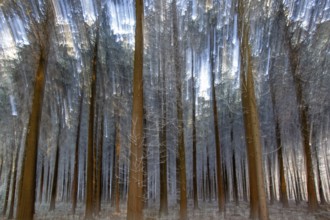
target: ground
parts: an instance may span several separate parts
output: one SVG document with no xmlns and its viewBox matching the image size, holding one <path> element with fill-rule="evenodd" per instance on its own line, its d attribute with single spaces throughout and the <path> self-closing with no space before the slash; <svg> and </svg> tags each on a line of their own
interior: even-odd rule
<svg viewBox="0 0 330 220">
<path fill-rule="evenodd" d="M 218 213 L 216 202 L 208 203 L 210 202 L 200 202 L 200 210 L 193 210 L 192 204 L 189 204 L 188 216 L 190 220 L 242 220 L 249 219 L 249 206 L 247 202 L 242 202 L 237 206 L 233 203 L 226 203 L 226 213 Z M 278 203 L 269 206 L 270 220 L 330 220 L 330 206 L 321 206 L 320 210 L 314 213 L 309 212 L 306 203 L 302 203 L 298 206 L 292 201 L 289 208 L 284 208 Z M 52 212 L 48 212 L 48 205 L 37 205 L 37 210 L 36 219 L 41 220 L 45 219 L 49 220 L 80 219 L 84 219 L 84 212 L 82 204 L 78 207 L 76 216 L 71 213 L 70 214 L 71 204 L 65 203 L 57 204 L 56 210 Z M 122 204 L 121 209 L 121 213 L 115 213 L 114 208 L 103 203 L 101 214 L 95 217 L 95 220 L 103 220 L 107 219 L 116 220 L 126 220 L 126 209 L 125 204 Z M 145 220 L 174 220 L 178 219 L 178 207 L 169 207 L 169 215 L 166 217 L 158 217 L 158 211 L 155 204 L 155 207 L 150 207 L 144 211 Z"/>
</svg>

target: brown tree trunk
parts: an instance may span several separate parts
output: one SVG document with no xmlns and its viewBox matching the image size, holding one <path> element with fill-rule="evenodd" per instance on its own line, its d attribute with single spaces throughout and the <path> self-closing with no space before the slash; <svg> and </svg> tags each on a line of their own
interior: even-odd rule
<svg viewBox="0 0 330 220">
<path fill-rule="evenodd" d="M 225 210 L 225 195 L 223 179 L 222 161 L 221 150 L 220 136 L 219 132 L 218 119 L 218 114 L 216 97 L 215 84 L 215 69 L 214 67 L 215 63 L 214 54 L 214 50 L 213 50 L 215 42 L 214 40 L 214 36 L 215 32 L 214 27 L 211 27 L 210 36 L 210 61 L 211 81 L 212 105 L 213 109 L 214 123 L 214 129 L 216 149 L 216 159 L 217 181 L 217 191 L 218 207 L 220 212 L 224 212 Z M 215 24 L 210 24 L 213 25 Z"/>
<path fill-rule="evenodd" d="M 184 133 L 183 110 L 182 98 L 181 79 L 181 57 L 179 49 L 179 39 L 178 26 L 177 11 L 176 0 L 172 0 L 173 20 L 172 18 L 173 26 L 173 33 L 174 55 L 175 62 L 176 84 L 176 93 L 177 91 L 176 98 L 177 115 L 178 123 L 178 154 L 180 187 L 180 219 L 183 220 L 187 219 L 187 208 L 186 175 L 185 152 Z"/>
<path fill-rule="evenodd" d="M 143 141 L 144 137 L 143 122 L 143 55 L 144 51 L 143 49 L 144 45 L 143 38 L 143 11 L 144 9 L 143 0 L 136 0 L 135 4 L 136 10 L 136 24 L 135 41 L 134 64 L 133 91 L 133 98 L 132 121 L 131 140 L 130 163 L 129 182 L 127 206 L 127 220 L 143 220 L 143 164 Z"/>
<path fill-rule="evenodd" d="M 11 195 L 10 209 L 9 210 L 8 219 L 13 219 L 14 215 L 14 211 L 15 199 L 16 189 L 17 173 L 17 169 L 19 157 L 20 148 L 20 144 L 19 143 L 16 152 L 14 165 L 13 172 L 13 183 Z"/>
<path fill-rule="evenodd" d="M 281 142 L 279 124 L 278 119 L 276 122 L 276 140 L 278 148 L 277 157 L 279 166 L 280 178 L 280 200 L 282 203 L 284 207 L 289 207 L 287 192 L 286 180 L 285 177 L 284 168 L 283 149 Z"/>
<path fill-rule="evenodd" d="M 192 133 L 193 149 L 193 193 L 194 199 L 193 197 L 194 203 L 194 208 L 195 210 L 199 208 L 198 205 L 198 194 L 197 175 L 197 162 L 196 147 L 197 143 L 196 126 L 196 99 L 195 90 L 194 63 L 194 52 L 192 51 L 191 63 L 192 63 L 191 67 L 192 75 L 192 125 L 193 129 Z"/>
<path fill-rule="evenodd" d="M 242 102 L 244 114 L 244 121 L 247 125 L 245 127 L 246 131 L 246 136 L 247 142 L 252 142 L 247 144 L 248 148 L 252 147 L 251 151 L 247 150 L 249 155 L 252 151 L 254 155 L 255 159 L 248 164 L 254 164 L 255 172 L 255 176 L 256 180 L 255 185 L 250 185 L 250 189 L 256 188 L 254 189 L 257 194 L 259 214 L 259 219 L 265 220 L 269 219 L 266 195 L 264 183 L 264 176 L 262 166 L 262 149 L 258 115 L 256 99 L 254 92 L 254 83 L 252 69 L 252 59 L 251 50 L 249 42 L 249 28 L 248 21 L 245 21 L 244 15 L 245 11 L 244 6 L 244 0 L 239 0 L 238 6 L 239 28 L 240 43 L 241 65 L 241 75 L 240 73 L 241 81 Z M 251 175 L 250 179 L 254 177 Z M 251 159 L 251 156 L 248 158 Z"/>
<path fill-rule="evenodd" d="M 96 185 L 95 206 L 95 214 L 98 215 L 101 210 L 101 206 L 102 190 L 102 166 L 103 156 L 102 158 L 103 152 L 103 145 L 104 119 L 103 113 L 99 113 L 102 114 L 101 119 L 101 125 L 99 137 L 98 141 L 98 148 L 96 166 Z"/>
<path fill-rule="evenodd" d="M 42 158 L 41 163 L 41 171 L 40 180 L 39 195 L 39 202 L 41 205 L 42 201 L 43 192 L 44 180 L 44 162 Z"/>
<path fill-rule="evenodd" d="M 12 176 L 13 164 L 13 159 L 14 161 L 13 154 L 11 155 L 9 160 L 10 160 L 9 166 L 8 166 L 9 168 L 6 184 L 5 196 L 4 200 L 4 204 L 2 212 L 2 216 L 6 216 L 7 209 L 9 197 L 10 187 L 11 184 L 10 184 Z"/>
<path fill-rule="evenodd" d="M 86 163 L 87 163 L 86 186 L 86 196 L 85 217 L 87 219 L 91 219 L 93 215 L 93 200 L 94 196 L 93 193 L 94 167 L 94 157 L 93 153 L 94 143 L 94 119 L 96 91 L 97 66 L 98 37 L 98 33 L 97 32 L 97 37 L 95 43 L 93 52 L 92 69 L 91 89 L 90 104 L 89 114 L 88 131 L 88 138 L 87 155 L 87 159 Z"/>
<path fill-rule="evenodd" d="M 72 187 L 71 198 L 72 196 L 72 213 L 75 214 L 76 210 L 77 202 L 78 182 L 79 162 L 79 154 L 80 138 L 80 134 L 82 115 L 83 105 L 84 93 L 82 88 L 81 93 L 79 106 L 78 121 L 77 130 L 75 146 L 74 157 L 74 165 Z"/>
<path fill-rule="evenodd" d="M 55 208 L 56 199 L 57 195 L 58 175 L 59 169 L 58 170 L 59 162 L 60 141 L 62 130 L 62 121 L 61 123 L 62 117 L 59 115 L 58 124 L 59 124 L 58 129 L 58 134 L 56 147 L 55 154 L 55 162 L 54 166 L 53 179 L 51 191 L 51 198 L 49 211 L 53 211 Z M 61 114 L 59 110 L 58 113 L 58 114 Z"/>
<path fill-rule="evenodd" d="M 41 52 L 38 69 L 37 68 L 32 104 L 32 108 L 29 120 L 25 146 L 23 157 L 22 167 L 21 174 L 21 178 L 19 186 L 17 209 L 16 214 L 16 218 L 19 220 L 32 220 L 33 218 L 35 206 L 36 173 L 36 167 L 38 151 L 38 142 L 40 122 L 42 111 L 43 92 L 44 88 L 45 80 L 45 60 L 43 50 Z"/>
<path fill-rule="evenodd" d="M 306 169 L 307 190 L 308 196 L 308 206 L 310 211 L 316 211 L 318 208 L 318 204 L 316 192 L 314 172 L 313 171 L 313 167 L 312 154 L 310 146 L 310 125 L 308 111 L 308 104 L 305 100 L 303 96 L 303 82 L 301 74 L 299 67 L 299 46 L 294 47 L 291 43 L 291 38 L 288 25 L 283 24 L 284 28 L 286 44 L 288 52 L 290 63 L 290 68 L 294 83 L 296 94 L 298 108 L 300 127 L 300 131 L 302 139 L 302 143 L 304 152 Z M 284 17 L 283 7 L 281 12 Z"/>
<path fill-rule="evenodd" d="M 121 141 L 120 138 L 120 120 L 118 115 L 118 117 L 116 126 L 116 130 L 115 155 L 115 180 L 114 185 L 115 189 L 114 194 L 114 200 L 117 214 L 118 213 L 120 212 L 120 188 L 119 184 L 120 178 L 120 160 L 119 162 L 120 156 Z"/>
</svg>

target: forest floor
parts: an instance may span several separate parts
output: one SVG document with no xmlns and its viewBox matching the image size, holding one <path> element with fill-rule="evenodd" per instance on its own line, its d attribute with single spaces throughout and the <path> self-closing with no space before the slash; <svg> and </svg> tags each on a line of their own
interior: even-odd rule
<svg viewBox="0 0 330 220">
<path fill-rule="evenodd" d="M 218 211 L 216 202 L 211 203 L 207 202 L 200 202 L 198 210 L 193 210 L 192 204 L 189 204 L 188 215 L 189 220 L 245 220 L 249 219 L 249 204 L 245 202 L 241 202 L 237 207 L 234 203 L 226 203 L 226 213 L 219 213 Z M 302 203 L 297 206 L 293 201 L 288 208 L 284 208 L 278 203 L 274 203 L 273 205 L 269 205 L 270 220 L 330 220 L 330 206 L 321 206 L 317 212 L 311 213 L 308 210 L 307 203 Z M 74 215 L 70 212 L 71 204 L 65 203 L 57 204 L 56 210 L 51 212 L 48 211 L 48 205 L 37 205 L 35 219 L 40 220 L 63 220 L 84 219 L 84 212 L 82 204 L 77 207 L 77 214 Z M 153 205 L 156 207 L 150 207 L 144 211 L 144 220 L 175 220 L 179 219 L 179 207 L 169 207 L 169 214 L 165 217 L 159 217 L 156 205 Z M 103 220 L 107 219 L 114 220 L 126 220 L 126 207 L 123 203 L 120 213 L 115 213 L 114 208 L 103 204 L 101 214 L 95 217 L 95 220 Z"/>
</svg>

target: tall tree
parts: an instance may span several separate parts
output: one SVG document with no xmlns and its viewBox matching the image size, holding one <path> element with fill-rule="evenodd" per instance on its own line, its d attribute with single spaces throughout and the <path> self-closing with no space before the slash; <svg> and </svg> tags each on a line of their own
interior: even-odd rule
<svg viewBox="0 0 330 220">
<path fill-rule="evenodd" d="M 286 46 L 287 51 L 290 64 L 289 66 L 293 79 L 295 88 L 297 104 L 299 117 L 300 127 L 300 131 L 302 139 L 302 144 L 305 158 L 307 187 L 308 201 L 308 206 L 310 211 L 316 211 L 318 207 L 317 195 L 316 193 L 315 178 L 313 170 L 313 166 L 312 153 L 310 143 L 310 130 L 309 107 L 306 99 L 303 94 L 304 92 L 302 74 L 300 67 L 300 55 L 301 48 L 300 44 L 296 45 L 292 42 L 292 33 L 290 33 L 289 27 L 286 23 L 285 18 L 284 7 L 281 3 L 279 14 L 280 13 L 279 17 L 282 16 L 282 23 L 284 30 L 284 42 Z"/>
<path fill-rule="evenodd" d="M 143 0 L 135 0 L 136 18 L 135 41 L 134 64 L 133 91 L 132 127 L 131 134 L 130 165 L 127 208 L 127 220 L 139 220 L 143 219 L 143 199 L 142 201 L 143 193 L 143 145 L 144 141 L 143 128 L 143 55 L 144 51 L 143 49 L 144 45 L 143 34 L 143 19 L 144 9 Z"/>
<path fill-rule="evenodd" d="M 160 216 L 167 215 L 168 211 L 168 207 L 167 172 L 167 119 L 166 88 L 165 57 L 164 52 L 165 50 L 163 44 L 161 47 L 161 51 L 159 54 L 160 57 L 159 62 L 159 80 L 161 88 L 159 93 L 160 107 L 160 119 L 159 124 L 160 132 L 159 130 L 160 151 L 159 155 L 160 167 L 160 210 L 159 212 Z"/>
<path fill-rule="evenodd" d="M 289 206 L 288 201 L 287 191 L 286 180 L 284 170 L 283 148 L 282 143 L 280 124 L 279 116 L 277 111 L 276 110 L 277 105 L 276 102 L 276 92 L 274 86 L 273 75 L 275 64 L 274 66 L 275 59 L 271 59 L 272 62 L 269 64 L 271 65 L 269 75 L 270 73 L 270 88 L 271 98 L 273 109 L 274 120 L 275 126 L 275 130 L 276 148 L 278 149 L 277 154 L 277 158 L 280 177 L 279 184 L 279 188 L 280 200 L 284 207 L 288 207 Z"/>
<path fill-rule="evenodd" d="M 173 18 L 172 19 L 174 53 L 175 65 L 174 70 L 175 68 L 176 80 L 175 78 L 176 84 L 176 100 L 178 127 L 178 158 L 177 162 L 178 162 L 177 166 L 179 167 L 180 191 L 180 219 L 187 219 L 187 208 L 186 175 L 185 152 L 184 133 L 183 110 L 182 98 L 181 77 L 182 72 L 181 65 L 182 65 L 181 61 L 181 57 L 179 43 L 178 21 L 177 14 L 177 4 L 176 0 L 173 0 L 172 3 Z"/>
<path fill-rule="evenodd" d="M 192 130 L 193 152 L 193 187 L 194 205 L 194 209 L 198 209 L 198 195 L 197 176 L 197 158 L 196 147 L 197 143 L 196 124 L 196 98 L 195 89 L 194 62 L 194 52 L 192 49 L 191 54 L 191 64 L 192 92 L 192 124 L 193 132 Z"/>
<path fill-rule="evenodd" d="M 93 51 L 92 66 L 91 90 L 89 111 L 88 134 L 87 159 L 86 160 L 87 165 L 86 186 L 86 195 L 85 218 L 87 219 L 91 219 L 93 215 L 93 194 L 94 166 L 94 155 L 93 151 L 94 145 L 94 124 L 95 114 L 94 116 L 95 108 L 96 89 L 97 75 L 97 64 L 98 44 L 98 40 L 99 32 L 97 31 L 96 39 L 95 39 Z"/>
<path fill-rule="evenodd" d="M 53 211 L 55 208 L 56 199 L 57 195 L 58 182 L 59 164 L 60 145 L 60 140 L 62 132 L 63 127 L 62 126 L 62 111 L 60 103 L 57 103 L 58 107 L 57 105 L 58 122 L 57 120 L 58 126 L 58 131 L 57 142 L 55 148 L 55 158 L 53 175 L 51 193 L 51 198 L 49 211 Z"/>
<path fill-rule="evenodd" d="M 210 45 L 210 60 L 211 82 L 211 88 L 212 104 L 214 124 L 214 132 L 216 152 L 216 159 L 217 185 L 217 195 L 218 207 L 220 212 L 224 212 L 225 210 L 225 193 L 223 179 L 223 171 L 221 151 L 221 147 L 218 120 L 218 112 L 216 96 L 215 73 L 215 53 L 214 49 L 215 45 L 215 28 L 216 22 L 215 17 L 211 17 L 213 16 L 209 10 L 210 21 L 211 20 L 209 37 Z"/>
<path fill-rule="evenodd" d="M 73 178 L 72 183 L 71 200 L 72 198 L 72 211 L 74 215 L 76 211 L 77 202 L 78 182 L 79 162 L 79 155 L 80 137 L 80 133 L 82 117 L 83 105 L 84 93 L 82 88 L 81 91 L 79 104 L 78 121 L 76 137 L 75 145 L 74 158 Z"/>
<path fill-rule="evenodd" d="M 266 195 L 264 183 L 264 177 L 262 163 L 262 149 L 259 122 L 258 112 L 255 94 L 254 82 L 252 70 L 252 58 L 251 49 L 249 41 L 249 22 L 245 20 L 246 16 L 245 4 L 243 0 L 238 0 L 238 23 L 239 25 L 238 32 L 240 39 L 240 53 L 241 57 L 240 74 L 243 111 L 248 152 L 249 165 L 254 163 L 255 172 L 255 176 L 250 176 L 250 178 L 256 178 L 256 182 L 252 182 L 254 185 L 250 185 L 250 189 L 255 189 L 250 193 L 256 193 L 258 201 L 259 219 L 265 220 L 269 219 Z M 256 217 L 254 212 L 252 218 Z M 250 165 L 249 170 L 253 168 Z M 253 160 L 252 155 L 254 155 L 254 160 Z"/>
<path fill-rule="evenodd" d="M 29 17 L 32 21 L 31 29 L 39 45 L 37 65 L 38 65 L 36 72 L 32 97 L 32 104 L 31 111 L 28 123 L 28 128 L 23 156 L 20 184 L 19 182 L 18 199 L 16 213 L 16 218 L 20 220 L 29 220 L 33 219 L 35 207 L 36 172 L 38 149 L 38 145 L 40 122 L 42 111 L 46 70 L 46 66 L 48 54 L 50 38 L 50 32 L 52 24 L 52 20 L 53 10 L 50 3 L 46 0 L 45 7 L 45 16 L 38 21 L 33 19 L 32 16 Z"/>
</svg>

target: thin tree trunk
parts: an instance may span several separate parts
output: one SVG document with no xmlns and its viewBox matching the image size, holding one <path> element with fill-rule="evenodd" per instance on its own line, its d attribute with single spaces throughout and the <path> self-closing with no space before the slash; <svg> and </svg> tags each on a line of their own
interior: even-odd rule
<svg viewBox="0 0 330 220">
<path fill-rule="evenodd" d="M 247 191 L 247 187 L 246 168 L 245 164 L 246 164 L 244 160 L 243 159 L 241 163 L 242 177 L 242 185 L 243 197 L 243 201 L 246 201 L 244 202 L 248 201 L 247 196 L 248 198 Z"/>
<path fill-rule="evenodd" d="M 176 88 L 177 92 L 176 97 L 177 117 L 178 121 L 178 150 L 179 161 L 180 194 L 180 219 L 183 220 L 187 219 L 187 208 L 186 175 L 185 152 L 184 133 L 183 110 L 182 98 L 181 79 L 181 57 L 179 49 L 179 39 L 178 26 L 177 11 L 176 0 L 172 0 L 173 20 L 172 18 L 173 26 L 173 33 L 174 55 L 175 62 L 176 84 Z"/>
<path fill-rule="evenodd" d="M 16 192 L 17 173 L 17 169 L 19 158 L 20 147 L 21 145 L 19 143 L 16 152 L 14 165 L 13 172 L 13 183 L 11 195 L 10 209 L 9 210 L 8 219 L 13 219 L 14 215 L 15 196 Z"/>
<path fill-rule="evenodd" d="M 160 126 L 159 124 L 160 130 L 160 135 L 159 133 L 160 141 L 160 155 L 159 153 L 160 159 L 159 157 L 160 163 L 160 209 L 159 213 L 160 217 L 163 215 L 168 215 L 168 211 L 167 178 L 167 132 L 167 115 L 166 110 L 167 112 L 166 105 L 166 89 L 165 58 L 163 55 L 161 61 L 163 69 L 160 69 L 161 75 L 161 80 L 160 78 L 161 86 L 160 99 L 161 103 Z"/>
<path fill-rule="evenodd" d="M 44 161 L 43 157 L 45 156 L 42 156 L 41 165 L 41 170 L 40 181 L 39 196 L 39 203 L 41 204 L 42 202 L 43 194 L 44 178 L 44 163 L 43 159 Z"/>
<path fill-rule="evenodd" d="M 209 200 L 210 203 L 212 200 L 211 185 L 211 180 L 210 165 L 209 159 L 208 146 L 206 148 L 207 159 L 206 157 L 207 161 L 207 163 L 206 167 L 207 165 L 206 181 L 207 193 Z"/>
<path fill-rule="evenodd" d="M 80 137 L 80 133 L 82 117 L 83 106 L 84 92 L 82 88 L 81 93 L 79 106 L 78 121 L 77 130 L 75 146 L 74 157 L 74 169 L 72 185 L 72 196 L 71 194 L 72 200 L 72 213 L 75 214 L 77 205 L 78 180 L 79 164 L 79 155 Z"/>
<path fill-rule="evenodd" d="M 116 210 L 117 213 L 120 213 L 120 188 L 119 184 L 120 180 L 120 160 L 119 162 L 120 156 L 121 141 L 120 136 L 120 120 L 119 115 L 116 124 L 116 133 L 115 152 L 115 183 L 114 187 L 115 187 L 114 195 L 113 199 L 114 198 Z"/>
<path fill-rule="evenodd" d="M 91 219 L 93 215 L 93 197 L 94 199 L 93 190 L 93 185 L 94 175 L 93 171 L 94 161 L 93 149 L 94 145 L 94 119 L 96 91 L 97 66 L 98 38 L 98 32 L 94 47 L 92 65 L 92 74 L 91 85 L 90 108 L 89 112 L 88 133 L 88 138 L 87 155 L 87 159 L 86 163 L 87 163 L 86 186 L 86 195 L 85 218 L 87 219 Z"/>
<path fill-rule="evenodd" d="M 235 150 L 233 150 L 232 162 L 233 176 L 233 192 L 234 200 L 237 207 L 239 204 L 238 188 L 237 171 L 236 165 Z"/>
<path fill-rule="evenodd" d="M 130 162 L 129 183 L 127 207 L 127 220 L 143 220 L 143 199 L 142 201 L 143 193 L 143 144 L 144 134 L 143 125 L 143 51 L 144 44 L 143 39 L 143 12 L 144 8 L 143 4 L 143 0 L 136 0 L 136 24 L 135 41 L 134 64 L 133 91 L 133 98 L 132 121 L 131 141 Z"/>
<path fill-rule="evenodd" d="M 211 27 L 210 36 L 210 62 L 211 82 L 212 102 L 214 121 L 214 127 L 216 154 L 216 159 L 217 181 L 217 191 L 218 207 L 220 212 L 224 212 L 225 210 L 225 195 L 223 179 L 222 161 L 221 150 L 220 136 L 219 132 L 218 119 L 218 115 L 217 104 L 215 86 L 215 71 L 214 64 L 215 66 L 214 51 L 214 46 L 215 42 L 214 38 L 215 32 L 214 27 Z M 213 25 L 215 24 L 210 24 Z"/>
<path fill-rule="evenodd" d="M 274 190 L 273 175 L 272 171 L 272 167 L 271 164 L 272 166 L 271 156 L 268 156 L 268 174 L 269 190 L 270 204 L 273 204 L 275 199 Z"/>
<path fill-rule="evenodd" d="M 318 187 L 319 194 L 320 198 L 320 203 L 321 205 L 325 205 L 326 203 L 326 201 L 322 184 L 321 174 L 320 171 L 319 156 L 317 155 L 319 155 L 318 151 L 319 153 L 316 143 L 316 132 L 314 131 L 312 132 L 313 136 L 313 140 L 312 140 L 314 144 L 315 155 L 316 161 L 317 171 Z"/>
<path fill-rule="evenodd" d="M 55 155 L 55 162 L 54 166 L 53 179 L 51 191 L 51 198 L 49 211 L 53 211 L 55 208 L 56 199 L 57 195 L 58 175 L 59 169 L 58 170 L 59 162 L 60 141 L 62 130 L 62 121 L 61 123 L 62 118 L 63 117 L 59 116 L 58 123 L 59 123 L 58 132 L 57 142 L 56 146 Z M 59 110 L 59 114 L 61 114 Z"/>
<path fill-rule="evenodd" d="M 104 115 L 103 113 L 99 113 L 102 114 L 101 119 L 101 127 L 99 137 L 98 150 L 97 154 L 96 171 L 96 186 L 95 205 L 95 214 L 98 215 L 101 210 L 101 206 L 102 190 L 102 174 L 103 148 L 103 144 L 104 120 Z"/>
<path fill-rule="evenodd" d="M 192 55 L 191 60 L 192 66 L 191 64 L 192 78 L 192 124 L 193 130 L 192 134 L 193 148 L 193 188 L 194 204 L 194 208 L 195 210 L 199 208 L 198 205 L 198 194 L 197 175 L 197 158 L 196 147 L 197 143 L 196 126 L 196 99 L 195 90 L 194 63 L 194 51 L 191 52 Z"/>
<path fill-rule="evenodd" d="M 12 178 L 10 177 L 12 177 L 13 163 L 14 158 L 13 157 L 13 153 L 10 157 L 9 169 L 6 183 L 6 188 L 5 193 L 4 204 L 2 212 L 2 216 L 6 216 L 7 209 L 9 197 L 10 187 L 11 184 L 10 183 Z"/>
<path fill-rule="evenodd" d="M 144 118 L 144 134 L 143 153 L 143 204 L 144 209 L 148 208 L 148 148 L 147 131 L 146 133 L 147 125 L 147 121 L 145 117 Z M 144 108 L 144 115 L 146 115 L 145 110 Z"/>
</svg>

